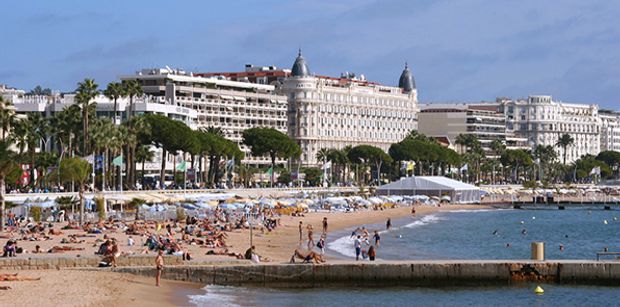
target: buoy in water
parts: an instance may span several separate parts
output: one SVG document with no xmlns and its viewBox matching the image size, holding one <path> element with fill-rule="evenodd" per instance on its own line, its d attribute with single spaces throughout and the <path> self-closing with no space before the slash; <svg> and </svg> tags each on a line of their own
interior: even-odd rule
<svg viewBox="0 0 620 307">
<path fill-rule="evenodd" d="M 608 222 L 609 221 L 605 220 L 604 219 L 603 224 L 607 225 L 605 224 L 608 224 Z"/>
<path fill-rule="evenodd" d="M 536 219 L 534 215 L 532 218 L 534 221 Z"/>
<path fill-rule="evenodd" d="M 522 224 L 524 224 L 524 221 L 519 222 Z"/>
<path fill-rule="evenodd" d="M 615 222 L 616 221 L 619 219 L 616 217 L 613 218 Z"/>
<path fill-rule="evenodd" d="M 545 292 L 544 291 L 540 286 L 537 286 L 534 290 L 535 294 L 540 295 L 541 295 Z"/>
</svg>

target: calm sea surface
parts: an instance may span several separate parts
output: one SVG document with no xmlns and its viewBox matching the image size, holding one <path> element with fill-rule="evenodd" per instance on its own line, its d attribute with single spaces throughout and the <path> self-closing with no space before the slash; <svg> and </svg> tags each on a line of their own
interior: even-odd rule
<svg viewBox="0 0 620 307">
<path fill-rule="evenodd" d="M 466 211 L 444 212 L 425 216 L 394 221 L 392 230 L 386 232 L 383 225 L 365 225 L 370 231 L 381 230 L 381 243 L 377 251 L 377 258 L 387 260 L 410 259 L 527 259 L 530 255 L 530 242 L 545 241 L 547 259 L 595 259 L 596 253 L 606 247 L 611 251 L 620 251 L 620 211 L 584 210 L 492 210 L 488 211 Z M 236 306 L 494 306 L 499 305 L 528 306 L 620 306 L 620 288 L 558 285 L 542 285 L 545 290 L 543 295 L 533 294 L 534 283 L 515 287 L 486 287 L 464 288 L 459 287 L 433 288 L 329 288 L 282 290 L 209 286 L 205 288 L 206 294 L 189 297 L 192 303 L 198 306 L 229 305 Z M 355 257 L 350 230 L 330 235 L 328 246 L 328 253 L 347 259 Z"/>
</svg>

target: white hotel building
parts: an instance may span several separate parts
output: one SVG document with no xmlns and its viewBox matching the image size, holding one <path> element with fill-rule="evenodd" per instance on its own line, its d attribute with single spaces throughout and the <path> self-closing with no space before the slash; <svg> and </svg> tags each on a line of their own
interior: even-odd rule
<svg viewBox="0 0 620 307">
<path fill-rule="evenodd" d="M 246 147 L 241 144 L 243 131 L 253 127 L 270 127 L 286 133 L 287 113 L 287 101 L 285 96 L 277 94 L 273 85 L 259 84 L 227 80 L 215 77 L 201 77 L 179 70 L 165 69 L 144 69 L 133 75 L 120 76 L 121 80 L 138 80 L 145 94 L 161 99 L 170 104 L 190 109 L 197 114 L 196 128 L 203 128 L 212 127 L 221 128 L 226 138 L 238 143 L 247 156 L 242 163 L 259 164 L 270 164 L 269 158 L 261 157 L 252 157 Z"/>
<path fill-rule="evenodd" d="M 526 99 L 515 100 L 504 98 L 498 98 L 499 110 L 505 113 L 506 119 L 507 131 L 513 131 L 520 136 L 528 139 L 529 146 L 533 148 L 538 145 L 553 145 L 559 156 L 563 155 L 561 148 L 556 145 L 561 135 L 568 134 L 572 136 L 575 143 L 567 148 L 567 163 L 575 161 L 585 154 L 597 155 L 601 150 L 601 119 L 597 105 L 574 104 L 554 101 L 551 96 L 531 96 Z"/>
<path fill-rule="evenodd" d="M 291 76 L 284 79 L 279 91 L 288 97 L 288 134 L 299 142 L 302 150 L 302 160 L 304 164 L 317 165 L 316 153 L 322 148 L 342 148 L 348 145 L 368 144 L 379 147 L 386 151 L 392 143 L 400 142 L 411 130 L 417 130 L 418 102 L 414 79 L 408 66 L 402 73 L 398 87 L 386 86 L 367 81 L 362 75 L 358 79 L 352 74 L 345 73 L 341 78 L 312 75 L 305 60 L 300 52 L 292 68 Z"/>
</svg>

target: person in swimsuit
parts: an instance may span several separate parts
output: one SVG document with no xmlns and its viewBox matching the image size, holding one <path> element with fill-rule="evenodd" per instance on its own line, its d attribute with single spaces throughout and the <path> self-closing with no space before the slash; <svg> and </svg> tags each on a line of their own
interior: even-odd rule
<svg viewBox="0 0 620 307">
<path fill-rule="evenodd" d="M 162 250 L 159 250 L 156 258 L 155 261 L 157 273 L 156 274 L 156 286 L 160 286 L 160 282 L 161 276 L 163 269 L 164 265 L 163 252 Z"/>
<path fill-rule="evenodd" d="M 390 230 L 390 229 L 392 226 L 391 220 L 389 217 L 386 223 L 386 229 L 389 230 Z"/>
<path fill-rule="evenodd" d="M 324 217 L 322 223 L 323 228 L 322 231 L 323 229 L 323 234 L 325 234 L 326 236 L 328 228 L 328 224 L 327 217 Z"/>
<path fill-rule="evenodd" d="M 380 244 L 380 236 L 377 230 L 375 230 L 374 235 L 373 237 L 375 242 L 375 246 L 377 246 L 377 248 Z"/>
</svg>

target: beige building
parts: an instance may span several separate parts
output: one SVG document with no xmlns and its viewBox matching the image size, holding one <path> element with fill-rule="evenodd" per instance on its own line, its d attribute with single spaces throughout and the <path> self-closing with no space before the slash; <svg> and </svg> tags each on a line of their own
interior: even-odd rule
<svg viewBox="0 0 620 307">
<path fill-rule="evenodd" d="M 190 109 L 197 112 L 196 127 L 201 128 L 214 127 L 222 129 L 226 138 L 238 143 L 246 155 L 246 159 L 242 162 L 252 164 L 270 164 L 269 160 L 264 157 L 252 157 L 249 153 L 249 149 L 241 144 L 243 131 L 249 128 L 258 127 L 270 127 L 286 133 L 287 115 L 287 102 L 286 97 L 275 92 L 275 86 L 272 85 L 233 81 L 215 77 L 201 77 L 179 70 L 165 69 L 145 69 L 134 75 L 121 76 L 121 80 L 138 80 L 142 86 L 143 91 L 147 94 L 164 100 L 171 104 Z"/>
<path fill-rule="evenodd" d="M 599 116 L 601 121 L 600 134 L 600 151 L 620 151 L 620 113 L 607 110 L 599 110 Z"/>
<path fill-rule="evenodd" d="M 487 154 L 493 154 L 489 144 L 495 140 L 499 140 L 510 149 L 522 148 L 527 145 L 525 139 L 516 137 L 510 132 L 506 130 L 506 119 L 503 113 L 498 112 L 496 106 L 480 104 L 479 105 L 467 104 L 430 104 L 421 106 L 421 110 L 419 114 L 419 131 L 424 134 L 431 137 L 447 137 L 451 145 L 463 154 L 464 149 L 455 143 L 457 138 L 461 134 L 465 135 L 470 134 L 476 136 Z"/>
<path fill-rule="evenodd" d="M 304 164 L 317 165 L 316 153 L 322 148 L 342 148 L 348 145 L 368 144 L 379 147 L 387 151 L 390 145 L 400 141 L 412 130 L 417 130 L 418 102 L 414 79 L 408 67 L 402 72 L 398 88 L 367 81 L 362 74 L 358 77 L 350 73 L 343 74 L 340 78 L 312 75 L 305 60 L 300 52 L 292 68 L 290 77 L 285 78 L 279 91 L 288 97 L 288 134 L 298 141 L 302 150 L 302 160 Z"/>
<path fill-rule="evenodd" d="M 555 147 L 559 157 L 563 155 L 561 148 L 556 145 L 561 135 L 568 134 L 572 136 L 575 143 L 567 148 L 567 163 L 575 161 L 585 154 L 597 155 L 601 149 L 601 121 L 597 105 L 574 104 L 554 101 L 551 96 L 531 96 L 526 99 L 516 99 L 498 98 L 499 109 L 506 115 L 507 131 L 514 131 L 516 135 L 528 139 L 528 144 L 532 149 L 538 145 L 549 145 Z"/>
</svg>

